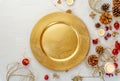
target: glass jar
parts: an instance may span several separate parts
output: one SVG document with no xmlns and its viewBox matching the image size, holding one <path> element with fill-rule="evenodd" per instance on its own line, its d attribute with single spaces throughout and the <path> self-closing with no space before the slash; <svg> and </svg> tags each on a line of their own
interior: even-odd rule
<svg viewBox="0 0 120 81">
<path fill-rule="evenodd" d="M 109 10 L 107 11 L 111 12 L 112 10 L 112 0 L 88 0 L 89 5 L 91 9 L 92 9 L 96 12 L 98 13 L 102 13 L 103 11 L 101 8 L 103 4 L 109 4 L 110 6 Z"/>
</svg>

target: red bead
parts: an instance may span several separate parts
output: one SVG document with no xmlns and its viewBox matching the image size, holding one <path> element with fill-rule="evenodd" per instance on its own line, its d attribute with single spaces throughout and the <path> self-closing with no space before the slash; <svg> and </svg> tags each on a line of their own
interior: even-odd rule
<svg viewBox="0 0 120 81">
<path fill-rule="evenodd" d="M 92 40 L 93 44 L 98 44 L 98 39 L 94 39 Z"/>
<path fill-rule="evenodd" d="M 117 40 L 115 43 L 115 48 L 119 50 L 120 50 L 120 44 Z"/>
<path fill-rule="evenodd" d="M 22 64 L 25 66 L 27 66 L 29 63 L 30 62 L 28 58 L 24 58 L 22 61 Z"/>
<path fill-rule="evenodd" d="M 44 77 L 45 80 L 48 80 L 49 78 L 48 74 L 47 76 L 46 74 Z"/>
<path fill-rule="evenodd" d="M 112 50 L 112 54 L 114 55 L 118 55 L 118 50 L 116 48 Z"/>
<path fill-rule="evenodd" d="M 116 22 L 114 23 L 114 27 L 117 31 L 119 29 L 120 25 L 118 22 Z"/>
<path fill-rule="evenodd" d="M 114 63 L 115 68 L 118 68 L 118 63 Z"/>
</svg>

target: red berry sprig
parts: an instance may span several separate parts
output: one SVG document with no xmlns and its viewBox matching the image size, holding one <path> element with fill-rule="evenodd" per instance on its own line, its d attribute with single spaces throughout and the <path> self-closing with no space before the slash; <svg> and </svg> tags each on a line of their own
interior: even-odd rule
<svg viewBox="0 0 120 81">
<path fill-rule="evenodd" d="M 106 25 L 105 30 L 108 31 L 109 29 L 108 25 L 107 27 Z"/>
<path fill-rule="evenodd" d="M 108 40 L 109 37 L 110 39 L 111 35 L 109 32 L 105 35 L 104 39 L 107 40 Z"/>
<path fill-rule="evenodd" d="M 98 44 L 98 39 L 94 39 L 92 40 L 93 44 Z"/>
<path fill-rule="evenodd" d="M 115 47 L 112 51 L 113 56 L 114 55 L 118 55 L 118 54 L 120 51 L 120 43 L 117 41 L 115 41 Z"/>
<path fill-rule="evenodd" d="M 112 76 L 113 78 L 113 74 L 111 73 L 106 73 L 107 76 L 110 77 Z"/>
<path fill-rule="evenodd" d="M 48 74 L 47 76 L 46 74 L 44 77 L 45 80 L 48 80 L 49 78 Z"/>
<path fill-rule="evenodd" d="M 108 37 L 106 36 L 103 38 L 106 40 L 108 40 Z"/>
<path fill-rule="evenodd" d="M 115 41 L 115 48 L 120 51 L 120 43 L 117 41 Z"/>
<path fill-rule="evenodd" d="M 105 30 L 108 31 L 108 30 L 112 30 L 112 26 L 105 26 Z"/>
<path fill-rule="evenodd" d="M 115 68 L 118 68 L 118 63 L 114 63 Z"/>
<path fill-rule="evenodd" d="M 109 38 L 111 37 L 111 34 L 109 33 L 108 32 L 106 36 Z"/>
<path fill-rule="evenodd" d="M 22 60 L 22 64 L 25 66 L 29 65 L 30 62 L 28 58 L 25 58 Z"/>
</svg>

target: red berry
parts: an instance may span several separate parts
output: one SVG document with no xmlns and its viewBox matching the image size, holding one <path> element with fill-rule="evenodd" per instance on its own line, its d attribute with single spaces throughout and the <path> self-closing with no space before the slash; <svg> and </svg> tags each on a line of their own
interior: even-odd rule
<svg viewBox="0 0 120 81">
<path fill-rule="evenodd" d="M 107 32 L 109 29 L 109 27 L 107 26 L 105 28 Z"/>
<path fill-rule="evenodd" d="M 119 50 L 120 50 L 120 44 L 117 40 L 115 43 L 115 48 Z"/>
<path fill-rule="evenodd" d="M 48 80 L 49 78 L 48 74 L 47 76 L 46 74 L 44 77 L 45 80 Z"/>
<path fill-rule="evenodd" d="M 112 50 L 112 54 L 114 55 L 118 55 L 118 50 L 116 48 Z"/>
<path fill-rule="evenodd" d="M 118 22 L 116 22 L 114 23 L 114 27 L 117 31 L 119 29 L 120 25 Z"/>
<path fill-rule="evenodd" d="M 111 74 L 112 77 L 115 75 Z"/>
<path fill-rule="evenodd" d="M 111 74 L 110 73 L 106 73 L 106 74 L 109 78 Z"/>
<path fill-rule="evenodd" d="M 109 33 L 108 32 L 106 36 L 108 37 L 111 37 L 111 34 Z"/>
<path fill-rule="evenodd" d="M 25 66 L 27 66 L 29 63 L 30 62 L 28 58 L 24 58 L 22 61 L 22 64 Z"/>
<path fill-rule="evenodd" d="M 112 76 L 113 78 L 113 74 L 111 73 L 106 73 L 107 76 L 110 77 Z"/>
<path fill-rule="evenodd" d="M 103 38 L 106 40 L 108 40 L 108 37 L 106 36 Z"/>
<path fill-rule="evenodd" d="M 94 39 L 92 40 L 93 44 L 98 44 L 98 39 Z"/>
<path fill-rule="evenodd" d="M 118 63 L 114 63 L 115 68 L 118 68 Z"/>
</svg>

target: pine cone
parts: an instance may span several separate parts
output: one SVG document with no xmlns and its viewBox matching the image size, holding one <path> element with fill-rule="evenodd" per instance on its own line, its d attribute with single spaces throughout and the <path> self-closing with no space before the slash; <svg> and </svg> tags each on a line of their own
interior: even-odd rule
<svg viewBox="0 0 120 81">
<path fill-rule="evenodd" d="M 104 52 L 104 48 L 101 46 L 97 46 L 96 48 L 96 52 L 99 54 L 103 54 Z"/>
<path fill-rule="evenodd" d="M 120 17 L 120 0 L 113 0 L 113 5 L 112 12 L 114 17 Z"/>
<path fill-rule="evenodd" d="M 110 4 L 108 3 L 104 3 L 101 7 L 102 10 L 106 12 L 107 11 L 109 10 L 110 6 Z"/>
<path fill-rule="evenodd" d="M 112 12 L 114 17 L 120 17 L 120 4 L 118 5 L 114 5 L 113 9 L 112 7 Z"/>
<path fill-rule="evenodd" d="M 107 12 L 103 13 L 102 13 L 99 20 L 101 23 L 107 25 L 105 24 L 110 24 L 112 21 L 112 15 Z"/>
<path fill-rule="evenodd" d="M 120 0 L 113 0 L 113 5 L 116 5 L 120 4 Z"/>
<path fill-rule="evenodd" d="M 88 58 L 88 64 L 92 66 L 94 66 L 98 64 L 98 57 L 95 55 L 90 55 Z"/>
</svg>

